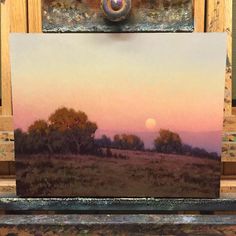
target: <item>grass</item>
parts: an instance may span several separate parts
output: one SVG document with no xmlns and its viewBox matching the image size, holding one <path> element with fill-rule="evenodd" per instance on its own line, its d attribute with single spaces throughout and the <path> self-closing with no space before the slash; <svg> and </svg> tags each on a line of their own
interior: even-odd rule
<svg viewBox="0 0 236 236">
<path fill-rule="evenodd" d="M 53 196 L 58 197 L 60 196 L 115 197 L 200 197 L 209 198 L 218 196 L 220 172 L 220 161 L 201 158 L 169 154 L 160 154 L 152 152 L 117 150 L 112 150 L 113 157 L 100 157 L 89 155 L 56 155 L 52 156 L 44 155 L 39 155 L 17 156 L 17 191 L 19 196 Z"/>
</svg>

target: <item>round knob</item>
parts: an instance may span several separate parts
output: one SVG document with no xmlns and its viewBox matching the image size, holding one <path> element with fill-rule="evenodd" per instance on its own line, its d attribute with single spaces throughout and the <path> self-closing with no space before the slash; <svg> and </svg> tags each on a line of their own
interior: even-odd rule
<svg viewBox="0 0 236 236">
<path fill-rule="evenodd" d="M 123 5 L 123 0 L 111 0 L 111 8 L 115 11 L 117 11 L 121 9 Z"/>
<path fill-rule="evenodd" d="M 101 0 L 101 7 L 107 19 L 108 19 L 111 21 L 120 21 L 125 19 L 128 15 L 131 9 L 131 0 Z"/>
</svg>

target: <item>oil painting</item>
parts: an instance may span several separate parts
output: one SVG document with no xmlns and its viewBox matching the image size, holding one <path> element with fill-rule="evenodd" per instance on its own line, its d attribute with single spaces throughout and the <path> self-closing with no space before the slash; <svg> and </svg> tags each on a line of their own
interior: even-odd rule
<svg viewBox="0 0 236 236">
<path fill-rule="evenodd" d="M 213 198 L 219 196 L 221 146 L 223 119 L 225 57 L 226 53 L 226 38 L 224 33 L 198 34 L 183 33 L 179 34 L 157 33 L 116 33 L 104 34 L 81 33 L 77 34 L 12 34 L 10 39 L 12 72 L 13 104 L 17 189 L 18 196 L 31 197 L 61 197 L 66 196 L 89 197 L 128 197 Z"/>
</svg>

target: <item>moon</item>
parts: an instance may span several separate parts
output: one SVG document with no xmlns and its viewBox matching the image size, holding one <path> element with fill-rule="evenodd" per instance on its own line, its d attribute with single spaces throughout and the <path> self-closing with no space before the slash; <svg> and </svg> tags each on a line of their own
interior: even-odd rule
<svg viewBox="0 0 236 236">
<path fill-rule="evenodd" d="M 152 118 L 148 118 L 145 122 L 145 127 L 149 130 L 154 130 L 156 126 L 156 120 Z"/>
</svg>

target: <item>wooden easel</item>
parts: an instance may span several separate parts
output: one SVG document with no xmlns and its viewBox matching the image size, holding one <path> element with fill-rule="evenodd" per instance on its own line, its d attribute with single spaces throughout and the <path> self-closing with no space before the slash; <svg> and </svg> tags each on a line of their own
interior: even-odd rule
<svg viewBox="0 0 236 236">
<path fill-rule="evenodd" d="M 2 103 L 0 109 L 0 195 L 14 195 L 15 189 L 14 149 L 13 134 L 12 108 L 11 91 L 11 80 L 8 37 L 10 32 L 18 32 L 31 33 L 42 32 L 42 9 L 41 0 L 6 0 L 1 2 L 1 67 Z M 19 199 L 0 199 L 0 209 L 6 211 L 6 210 L 15 211 L 63 211 L 89 212 L 118 213 L 136 212 L 150 213 L 166 212 L 195 213 L 203 212 L 205 213 L 221 211 L 236 211 L 236 205 L 235 200 L 155 200 L 149 202 L 140 200 L 135 201 L 131 203 L 115 199 L 111 200 L 107 199 L 103 201 L 98 199 L 69 199 L 65 200 L 61 199 Z M 236 146 L 236 140 L 231 141 L 230 137 L 236 133 L 236 116 L 233 112 L 231 101 L 232 101 L 232 17 L 232 0 L 194 0 L 194 32 L 227 32 L 228 38 L 228 46 L 227 61 L 225 93 L 225 120 L 224 125 L 225 139 L 222 144 L 230 151 L 231 146 Z M 236 152 L 234 158 L 229 156 L 229 152 L 226 151 L 222 157 L 221 198 L 236 198 Z M 233 216 L 230 218 L 222 218 L 222 227 L 228 221 L 229 225 L 235 225 L 236 222 Z M 139 217 L 141 218 L 132 218 L 131 225 L 135 224 L 142 220 L 147 222 L 151 219 Z M 125 218 L 112 218 L 111 225 Z M 107 222 L 107 217 L 97 221 L 98 225 Z M 206 224 L 214 224 L 211 218 L 206 218 Z M 198 220 L 199 225 L 202 225 L 204 219 L 200 217 Z M 177 218 L 168 218 L 171 225 Z M 180 223 L 187 224 L 187 219 L 186 221 L 178 219 Z M 152 223 L 158 222 L 158 219 L 154 217 Z M 86 219 L 94 220 L 93 215 Z M 82 220 L 82 218 L 76 218 L 73 220 Z M 47 225 L 46 220 L 42 224 Z M 221 218 L 216 218 L 220 221 Z"/>
</svg>

